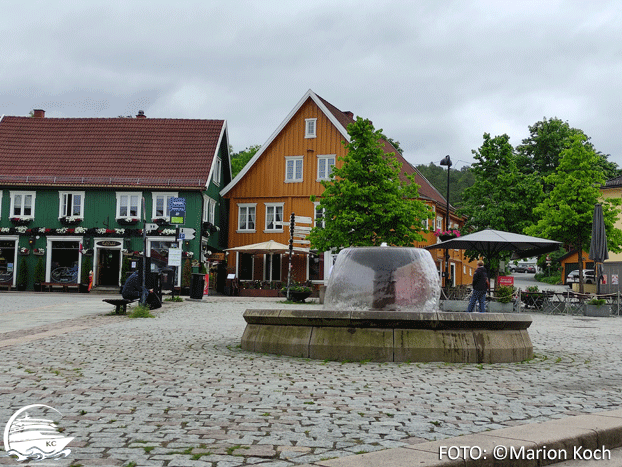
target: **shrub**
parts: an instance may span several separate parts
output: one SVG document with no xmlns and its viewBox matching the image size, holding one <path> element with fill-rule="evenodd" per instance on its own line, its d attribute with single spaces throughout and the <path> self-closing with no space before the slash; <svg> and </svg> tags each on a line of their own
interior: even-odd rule
<svg viewBox="0 0 622 467">
<path fill-rule="evenodd" d="M 496 288 L 495 294 L 498 300 L 498 302 L 503 303 L 508 303 L 512 301 L 512 299 L 514 291 L 514 287 L 510 286 L 500 286 Z"/>
<path fill-rule="evenodd" d="M 593 298 L 586 303 L 589 305 L 603 306 L 606 302 L 606 300 L 605 299 Z"/>
</svg>

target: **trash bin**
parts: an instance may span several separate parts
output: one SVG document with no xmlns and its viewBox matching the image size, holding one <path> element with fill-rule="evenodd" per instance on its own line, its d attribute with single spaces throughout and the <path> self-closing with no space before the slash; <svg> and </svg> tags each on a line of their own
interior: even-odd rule
<svg viewBox="0 0 622 467">
<path fill-rule="evenodd" d="M 195 299 L 202 299 L 204 290 L 204 274 L 198 273 L 192 273 L 192 281 L 191 285 L 190 298 Z"/>
<path fill-rule="evenodd" d="M 162 268 L 160 272 L 161 276 L 161 282 L 162 290 L 173 290 L 174 285 L 175 271 L 173 268 Z"/>
</svg>

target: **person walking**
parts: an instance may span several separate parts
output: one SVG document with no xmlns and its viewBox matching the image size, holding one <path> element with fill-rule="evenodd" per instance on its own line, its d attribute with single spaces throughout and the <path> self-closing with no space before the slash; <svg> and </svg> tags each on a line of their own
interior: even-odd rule
<svg viewBox="0 0 622 467">
<path fill-rule="evenodd" d="M 477 263 L 478 267 L 475 272 L 472 283 L 473 291 L 469 303 L 467 311 L 469 313 L 473 312 L 476 302 L 478 302 L 480 312 L 486 312 L 486 293 L 489 286 L 489 281 L 486 270 L 484 267 L 484 262 L 480 259 Z"/>
</svg>

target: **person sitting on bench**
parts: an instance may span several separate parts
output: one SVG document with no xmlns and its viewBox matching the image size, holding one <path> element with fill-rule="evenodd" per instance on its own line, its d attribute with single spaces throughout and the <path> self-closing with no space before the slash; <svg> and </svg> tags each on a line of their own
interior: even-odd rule
<svg viewBox="0 0 622 467">
<path fill-rule="evenodd" d="M 143 291 L 142 280 L 141 275 L 139 270 L 135 270 L 128 278 L 123 286 L 122 295 L 123 299 L 132 300 L 141 299 Z M 151 309 L 160 308 L 162 305 L 158 296 L 154 293 L 153 289 L 148 289 L 148 295 L 145 304 Z"/>
</svg>

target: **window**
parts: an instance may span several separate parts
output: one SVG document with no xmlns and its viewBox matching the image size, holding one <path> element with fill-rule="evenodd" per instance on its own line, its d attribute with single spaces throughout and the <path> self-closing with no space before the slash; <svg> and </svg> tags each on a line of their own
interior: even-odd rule
<svg viewBox="0 0 622 467">
<path fill-rule="evenodd" d="M 264 280 L 271 281 L 281 281 L 281 267 L 282 263 L 280 254 L 265 254 L 264 257 Z"/>
<path fill-rule="evenodd" d="M 305 119 L 305 138 L 316 138 L 316 123 L 317 119 L 316 118 L 312 118 L 310 119 Z"/>
<path fill-rule="evenodd" d="M 142 193 L 122 192 L 117 192 L 117 201 L 116 218 L 140 218 L 141 214 L 140 205 L 140 201 L 142 197 Z"/>
<path fill-rule="evenodd" d="M 254 232 L 256 228 L 255 226 L 256 214 L 256 204 L 239 204 L 238 207 L 238 231 L 250 231 Z"/>
<path fill-rule="evenodd" d="M 152 195 L 152 219 L 168 219 L 170 216 L 169 199 L 178 197 L 178 193 L 171 193 L 154 192 Z"/>
<path fill-rule="evenodd" d="M 221 177 L 221 170 L 222 164 L 221 159 L 217 157 L 214 161 L 213 175 L 212 179 L 213 181 L 216 185 L 220 185 Z"/>
<path fill-rule="evenodd" d="M 335 155 L 318 155 L 317 180 L 326 180 L 330 179 L 330 176 L 332 172 L 332 169 L 335 164 Z"/>
<path fill-rule="evenodd" d="M 35 214 L 35 200 L 36 194 L 35 192 L 17 191 L 13 191 L 9 193 L 11 197 L 10 206 L 10 217 L 25 218 L 33 218 Z"/>
<path fill-rule="evenodd" d="M 314 203 L 315 207 L 314 213 L 315 212 L 314 226 L 317 226 L 323 228 L 325 227 L 325 208 L 320 207 L 318 202 Z"/>
<path fill-rule="evenodd" d="M 283 209 L 284 203 L 265 203 L 266 206 L 265 231 L 276 231 L 283 232 L 282 220 L 283 222 Z"/>
<path fill-rule="evenodd" d="M 66 217 L 73 217 L 84 218 L 84 192 L 59 192 L 59 218 Z"/>
<path fill-rule="evenodd" d="M 302 182 L 303 178 L 303 156 L 291 156 L 286 158 L 286 171 L 285 182 Z"/>
<path fill-rule="evenodd" d="M 203 222 L 208 222 L 215 225 L 215 219 L 216 201 L 211 198 L 204 195 L 204 203 L 203 218 Z"/>
<path fill-rule="evenodd" d="M 438 229 L 442 229 L 442 221 L 443 221 L 442 217 L 437 217 L 436 220 L 436 228 Z"/>
</svg>

